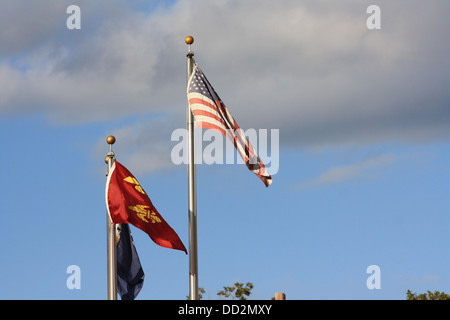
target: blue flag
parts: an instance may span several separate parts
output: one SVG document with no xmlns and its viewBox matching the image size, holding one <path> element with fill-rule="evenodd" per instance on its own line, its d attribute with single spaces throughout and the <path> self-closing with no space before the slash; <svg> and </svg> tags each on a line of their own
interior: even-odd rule
<svg viewBox="0 0 450 320">
<path fill-rule="evenodd" d="M 122 300 L 134 300 L 142 288 L 145 276 L 140 262 L 128 224 L 116 224 L 118 240 L 117 247 L 117 290 L 120 295 Z"/>
</svg>

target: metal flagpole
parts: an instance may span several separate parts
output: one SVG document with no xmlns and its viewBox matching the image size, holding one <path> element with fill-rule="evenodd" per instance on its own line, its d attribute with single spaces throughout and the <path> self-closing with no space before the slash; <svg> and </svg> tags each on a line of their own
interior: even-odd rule
<svg viewBox="0 0 450 320">
<path fill-rule="evenodd" d="M 108 294 L 108 300 L 117 300 L 117 264 L 116 241 L 116 227 L 108 213 L 107 209 L 107 272 Z M 107 177 L 115 160 L 115 155 L 112 150 L 112 146 L 116 140 L 114 136 L 108 136 L 106 141 L 110 146 L 110 150 L 106 156 L 105 161 L 108 165 Z"/>
<path fill-rule="evenodd" d="M 196 193 L 196 177 L 194 139 L 194 117 L 191 111 L 188 102 L 187 113 L 187 125 L 188 137 L 187 141 L 188 153 L 188 203 L 189 225 L 189 292 L 190 300 L 199 300 L 198 291 L 198 264 L 197 241 L 197 216 Z M 187 54 L 187 80 L 188 82 L 193 71 L 194 61 L 193 57 L 194 53 L 191 49 L 191 45 L 194 41 L 193 36 L 187 36 L 184 41 L 189 47 Z"/>
</svg>

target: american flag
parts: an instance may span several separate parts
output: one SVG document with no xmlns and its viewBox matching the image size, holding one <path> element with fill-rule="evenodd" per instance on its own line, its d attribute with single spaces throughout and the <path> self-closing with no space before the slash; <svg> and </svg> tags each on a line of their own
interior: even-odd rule
<svg viewBox="0 0 450 320">
<path fill-rule="evenodd" d="M 193 72 L 188 81 L 187 94 L 188 103 L 196 121 L 196 127 L 215 130 L 218 131 L 231 140 L 242 158 L 249 169 L 255 173 L 264 183 L 267 187 L 272 183 L 272 179 L 260 158 L 256 153 L 244 133 L 240 128 L 225 106 L 223 102 L 196 63 Z"/>
</svg>

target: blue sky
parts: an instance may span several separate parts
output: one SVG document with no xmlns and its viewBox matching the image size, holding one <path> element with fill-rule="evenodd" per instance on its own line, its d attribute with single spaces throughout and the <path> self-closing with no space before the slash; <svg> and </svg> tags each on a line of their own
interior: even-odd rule
<svg viewBox="0 0 450 320">
<path fill-rule="evenodd" d="M 1 152 L 0 209 L 3 227 L 0 268 L 0 299 L 106 299 L 106 212 L 104 195 L 107 145 L 104 139 L 112 133 L 117 139 L 114 149 L 118 160 L 136 176 L 159 211 L 188 248 L 187 167 L 172 164 L 170 154 L 176 143 L 170 140 L 172 131 L 185 126 L 186 104 L 185 35 L 193 34 L 195 59 L 242 128 L 280 129 L 279 169 L 269 189 L 243 165 L 197 165 L 199 284 L 206 289 L 205 299 L 215 299 L 219 290 L 237 281 L 254 283 L 252 299 L 270 299 L 277 292 L 285 292 L 288 299 L 404 299 L 407 291 L 450 291 L 448 240 L 450 134 L 449 59 L 450 46 L 446 40 L 448 4 L 444 1 L 377 1 L 381 9 L 381 30 L 368 30 L 366 25 L 368 1 L 283 1 L 279 2 L 219 1 L 80 1 L 82 30 L 67 30 L 65 10 L 73 1 L 9 1 L 0 14 L 0 126 Z M 188 255 L 157 246 L 143 231 L 131 228 L 146 278 L 138 299 L 184 299 L 189 291 Z M 77 264 L 81 271 L 81 289 L 68 290 L 66 268 Z M 381 271 L 381 289 L 368 290 L 366 268 L 377 264 Z"/>
</svg>

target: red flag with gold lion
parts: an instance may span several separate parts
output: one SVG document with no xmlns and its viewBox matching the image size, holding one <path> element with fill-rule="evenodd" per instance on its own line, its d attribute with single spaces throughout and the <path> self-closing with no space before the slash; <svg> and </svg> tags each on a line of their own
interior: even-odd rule
<svg viewBox="0 0 450 320">
<path fill-rule="evenodd" d="M 111 168 L 107 179 L 106 188 L 106 202 L 108 211 L 113 223 L 129 223 L 147 233 L 154 242 L 163 247 L 181 250 L 187 254 L 187 250 L 176 233 L 161 216 L 152 203 L 149 197 L 137 180 L 126 168 L 117 161 L 115 161 Z"/>
</svg>

